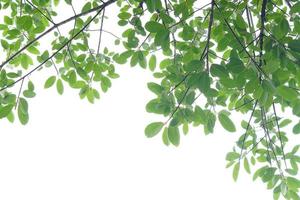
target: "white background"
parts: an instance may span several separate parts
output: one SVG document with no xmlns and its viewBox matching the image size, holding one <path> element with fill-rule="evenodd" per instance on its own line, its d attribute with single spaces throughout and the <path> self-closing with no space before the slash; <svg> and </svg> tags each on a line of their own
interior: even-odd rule
<svg viewBox="0 0 300 200">
<path fill-rule="evenodd" d="M 32 76 L 30 80 L 36 80 L 38 91 L 38 96 L 30 101 L 30 121 L 28 125 L 22 127 L 17 120 L 14 124 L 10 124 L 5 120 L 0 121 L 1 130 L 0 135 L 0 200 L 17 200 L 21 199 L 40 200 L 101 200 L 119 200 L 123 199 L 138 200 L 171 199 L 176 200 L 213 200 L 226 199 L 235 200 L 272 199 L 272 191 L 267 191 L 266 186 L 259 181 L 253 182 L 251 176 L 245 173 L 242 167 L 238 182 L 234 183 L 232 176 L 232 169 L 226 169 L 225 155 L 232 149 L 234 143 L 243 132 L 230 133 L 226 132 L 218 125 L 213 135 L 205 136 L 201 127 L 191 128 L 188 136 L 182 136 L 179 148 L 163 146 L 160 135 L 152 139 L 147 139 L 144 135 L 144 126 L 158 118 L 145 112 L 145 105 L 154 96 L 146 89 L 146 84 L 153 79 L 151 73 L 138 67 L 134 68 L 125 65 L 116 67 L 121 77 L 113 82 L 113 86 L 107 94 L 101 94 L 101 100 L 92 105 L 79 99 L 76 91 L 66 88 L 64 96 L 59 96 L 54 88 L 47 90 L 42 89 L 45 77 L 39 72 Z M 118 33 L 118 27 L 106 22 L 105 29 Z M 104 35 L 107 44 L 114 43 L 110 36 Z M 44 74 L 56 72 L 48 69 Z M 67 13 L 66 8 L 61 8 L 61 12 Z M 239 122 L 236 117 L 237 127 Z M 61 18 L 67 18 L 67 14 Z M 108 12 L 113 13 L 115 9 Z"/>
</svg>

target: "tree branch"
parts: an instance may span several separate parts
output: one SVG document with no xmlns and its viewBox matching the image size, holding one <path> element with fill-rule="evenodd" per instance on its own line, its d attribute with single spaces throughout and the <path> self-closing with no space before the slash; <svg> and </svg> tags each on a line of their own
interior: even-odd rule
<svg viewBox="0 0 300 200">
<path fill-rule="evenodd" d="M 31 41 L 29 42 L 24 46 L 12 55 L 0 65 L 0 69 L 1 71 L 3 67 L 17 56 L 26 49 L 34 43 L 43 37 L 51 32 L 58 27 L 63 25 L 75 19 L 79 18 L 88 14 L 100 10 L 98 9 L 102 10 L 104 8 L 117 1 L 118 0 L 110 0 L 102 4 L 101 5 L 84 12 L 81 13 L 77 15 L 75 15 L 54 25 L 50 28 L 41 34 Z"/>
<path fill-rule="evenodd" d="M 110 4 L 105 3 L 107 4 L 103 4 L 103 5 L 91 19 L 75 34 L 64 44 L 56 51 L 50 56 L 37 66 L 22 77 L 16 80 L 15 82 L 11 83 L 4 87 L 0 89 L 0 92 L 14 85 L 23 79 L 31 74 L 35 71 L 42 67 L 47 61 L 51 59 L 64 48 L 75 38 L 84 31 L 84 29 L 88 27 L 91 22 L 100 14 L 105 7 L 106 6 Z M 111 2 L 115 0 L 110 1 Z"/>
</svg>

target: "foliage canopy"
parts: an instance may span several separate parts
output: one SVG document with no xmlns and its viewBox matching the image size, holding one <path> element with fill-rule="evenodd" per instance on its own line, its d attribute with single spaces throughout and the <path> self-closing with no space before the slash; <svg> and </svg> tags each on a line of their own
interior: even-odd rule
<svg viewBox="0 0 300 200">
<path fill-rule="evenodd" d="M 241 126 L 244 130 L 235 144 L 233 150 L 226 155 L 227 167 L 233 168 L 233 179 L 237 180 L 241 165 L 249 174 L 254 169 L 253 180 L 260 178 L 273 192 L 274 200 L 282 196 L 287 199 L 299 199 L 300 180 L 296 178 L 300 161 L 298 153 L 299 145 L 291 149 L 285 148 L 289 138 L 284 129 L 293 121 L 286 117 L 279 117 L 278 109 L 290 109 L 296 117 L 300 117 L 300 100 L 299 96 L 300 86 L 300 2 L 296 0 L 212 0 L 203 6 L 196 0 L 88 0 L 79 13 L 75 9 L 72 0 L 0 0 L 1 12 L 5 13 L 1 17 L 0 31 L 2 35 L 1 46 L 4 57 L 0 69 L 0 118 L 6 118 L 12 123 L 16 115 L 24 126 L 29 120 L 29 99 L 36 96 L 34 83 L 28 77 L 45 68 L 55 69 L 56 76 L 50 75 L 44 82 L 44 89 L 55 87 L 59 95 L 63 95 L 65 86 L 78 90 L 80 97 L 92 103 L 100 97 L 100 90 L 105 93 L 112 85 L 111 81 L 119 76 L 115 71 L 115 66 L 123 64 L 142 67 L 151 71 L 158 82 L 147 83 L 149 89 L 157 97 L 146 104 L 146 111 L 167 117 L 164 122 L 152 122 L 145 129 L 145 136 L 154 137 L 161 133 L 164 145 L 179 146 L 181 134 L 187 135 L 190 125 L 203 127 L 204 134 L 212 134 L 217 121 L 227 132 L 236 132 L 236 124 L 231 119 L 231 115 L 238 112 L 246 115 L 246 120 L 241 120 Z M 106 18 L 105 10 L 114 4 L 118 6 L 118 24 L 123 31 L 121 38 L 102 28 Z M 120 46 L 123 52 L 115 52 L 112 47 L 101 48 L 102 35 L 103 31 L 116 37 L 115 44 Z M 58 14 L 56 8 L 66 3 L 73 10 L 74 15 L 59 22 L 53 20 Z M 41 40 L 52 34 L 51 48 L 44 50 L 40 49 Z M 99 39 L 96 48 L 91 47 L 89 40 L 92 32 L 99 33 Z M 66 35 L 59 29 L 72 21 L 74 25 Z M 293 134 L 300 134 L 300 121 L 293 124 Z M 99 27 L 92 31 L 93 26 Z M 164 57 L 159 59 L 158 54 Z"/>
</svg>

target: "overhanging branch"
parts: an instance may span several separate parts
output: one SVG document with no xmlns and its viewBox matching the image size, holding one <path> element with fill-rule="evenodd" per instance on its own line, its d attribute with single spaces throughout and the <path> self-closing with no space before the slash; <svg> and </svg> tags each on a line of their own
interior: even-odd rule
<svg viewBox="0 0 300 200">
<path fill-rule="evenodd" d="M 55 24 L 50 28 L 38 36 L 34 39 L 29 42 L 24 46 L 12 55 L 0 65 L 0 70 L 2 70 L 4 66 L 25 50 L 30 46 L 46 35 L 53 31 L 55 29 L 71 21 L 86 15 L 93 12 L 101 10 L 106 7 L 117 1 L 118 0 L 110 0 L 102 4 L 101 5 L 86 11 L 79 14 L 73 16 L 56 24 Z"/>
</svg>

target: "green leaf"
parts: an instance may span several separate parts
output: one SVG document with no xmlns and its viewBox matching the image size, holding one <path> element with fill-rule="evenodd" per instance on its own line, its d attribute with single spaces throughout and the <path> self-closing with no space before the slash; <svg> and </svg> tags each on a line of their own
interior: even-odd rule
<svg viewBox="0 0 300 200">
<path fill-rule="evenodd" d="M 197 105 L 195 107 L 194 115 L 194 119 L 195 123 L 200 124 L 206 124 L 207 122 L 207 120 L 205 112 L 204 112 L 202 108 Z"/>
<path fill-rule="evenodd" d="M 86 12 L 90 10 L 92 6 L 91 3 L 92 2 L 88 2 L 82 7 L 82 11 L 80 12 Z"/>
<path fill-rule="evenodd" d="M 160 31 L 165 29 L 163 25 L 155 21 L 150 21 L 146 23 L 145 26 L 146 30 L 150 32 L 151 33 L 156 33 Z"/>
<path fill-rule="evenodd" d="M 156 57 L 153 53 L 153 56 L 152 54 L 149 60 L 149 69 L 152 71 L 154 71 L 156 67 L 156 61 L 157 63 L 156 58 Z"/>
<path fill-rule="evenodd" d="M 20 28 L 28 31 L 32 26 L 33 25 L 33 21 L 31 16 L 30 16 L 25 15 L 17 19 L 17 26 L 20 27 Z"/>
<path fill-rule="evenodd" d="M 7 105 L 3 107 L 0 107 L 0 119 L 7 117 L 7 116 L 11 111 L 14 106 L 15 105 Z"/>
<path fill-rule="evenodd" d="M 297 52 L 300 53 L 300 40 L 293 40 L 288 43 L 288 47 L 292 50 Z"/>
<path fill-rule="evenodd" d="M 273 34 L 279 39 L 280 39 L 286 36 L 290 30 L 289 23 L 285 18 L 286 17 L 281 17 L 280 21 L 275 26 L 273 30 Z"/>
<path fill-rule="evenodd" d="M 39 50 L 35 47 L 33 46 L 31 46 L 27 48 L 28 51 L 33 54 L 38 55 L 40 54 Z"/>
<path fill-rule="evenodd" d="M 18 115 L 19 121 L 20 121 L 22 125 L 26 125 L 27 124 L 29 120 L 28 109 L 28 104 L 26 100 L 27 99 L 21 98 L 19 98 L 18 111 Z"/>
<path fill-rule="evenodd" d="M 165 126 L 162 136 L 163 143 L 167 146 L 169 146 L 170 142 L 168 136 L 168 128 L 166 127 Z"/>
<path fill-rule="evenodd" d="M 69 5 L 71 5 L 72 4 L 72 0 L 65 0 L 65 2 Z"/>
<path fill-rule="evenodd" d="M 221 78 L 225 78 L 228 77 L 228 71 L 221 65 L 216 64 L 212 64 L 210 69 L 211 75 L 217 77 Z"/>
<path fill-rule="evenodd" d="M 297 102 L 296 103 L 293 107 L 293 114 L 299 117 L 300 117 L 300 102 L 299 101 Z"/>
<path fill-rule="evenodd" d="M 240 156 L 240 154 L 236 152 L 229 152 L 228 154 L 227 152 L 226 159 L 228 161 L 233 161 L 239 158 Z"/>
<path fill-rule="evenodd" d="M 236 23 L 239 28 L 242 29 L 246 29 L 247 28 L 247 24 L 244 19 L 242 15 L 237 15 Z"/>
<path fill-rule="evenodd" d="M 244 167 L 246 171 L 246 172 L 250 174 L 251 173 L 250 168 L 250 166 L 247 158 L 245 158 L 244 161 Z"/>
<path fill-rule="evenodd" d="M 169 34 L 171 33 L 166 29 L 164 30 L 159 30 L 156 35 L 154 41 L 154 42 L 156 46 L 160 46 L 164 49 L 167 49 L 169 47 L 170 39 Z"/>
<path fill-rule="evenodd" d="M 52 76 L 48 78 L 45 83 L 44 86 L 45 90 L 47 88 L 49 88 L 54 85 L 54 84 L 56 80 L 56 76 Z"/>
<path fill-rule="evenodd" d="M 284 120 L 280 122 L 279 127 L 281 128 L 286 126 L 292 122 L 292 120 L 288 119 L 284 119 Z"/>
<path fill-rule="evenodd" d="M 278 186 L 274 188 L 273 193 L 274 200 L 278 200 L 280 196 L 281 188 L 281 184 L 278 185 Z"/>
<path fill-rule="evenodd" d="M 54 0 L 54 4 L 56 7 L 59 3 L 59 0 Z"/>
<path fill-rule="evenodd" d="M 235 58 L 231 58 L 229 63 L 227 64 L 227 68 L 233 73 L 241 73 L 245 68 L 244 63 L 239 59 Z"/>
<path fill-rule="evenodd" d="M 300 122 L 298 122 L 293 128 L 293 133 L 296 134 L 300 134 Z"/>
<path fill-rule="evenodd" d="M 179 130 L 177 126 L 169 126 L 168 129 L 168 136 L 169 140 L 171 143 L 172 144 L 177 147 L 179 146 L 180 142 L 180 135 Z"/>
<path fill-rule="evenodd" d="M 156 136 L 161 130 L 163 128 L 164 124 L 165 123 L 159 122 L 154 122 L 150 124 L 145 128 L 145 135 L 149 138 Z"/>
<path fill-rule="evenodd" d="M 285 99 L 289 101 L 293 101 L 297 99 L 298 94 L 295 90 L 295 89 L 290 88 L 286 86 L 282 86 L 284 85 L 280 86 L 277 89 L 278 94 L 284 98 Z"/>
<path fill-rule="evenodd" d="M 295 13 L 300 13 L 300 2 L 299 2 L 295 4 L 294 4 L 290 11 L 292 14 Z"/>
<path fill-rule="evenodd" d="M 155 11 L 155 0 L 145 0 L 145 1 L 147 8 L 149 11 L 151 13 Z"/>
<path fill-rule="evenodd" d="M 293 177 L 287 177 L 287 184 L 288 188 L 292 190 L 297 191 L 298 188 L 300 188 L 300 181 L 297 179 Z"/>
<path fill-rule="evenodd" d="M 1 39 L 1 44 L 4 49 L 9 49 L 9 43 L 5 40 Z"/>
<path fill-rule="evenodd" d="M 267 167 L 269 168 L 264 168 L 264 171 L 263 169 L 260 175 L 261 177 L 263 182 L 269 182 L 273 178 L 276 171 L 276 168 L 272 167 Z"/>
<path fill-rule="evenodd" d="M 64 87 L 61 79 L 58 79 L 56 83 L 57 92 L 61 95 L 62 95 L 64 91 Z"/>
<path fill-rule="evenodd" d="M 206 72 L 202 72 L 200 75 L 198 85 L 199 88 L 202 93 L 207 94 L 207 93 L 210 88 L 210 83 L 211 85 L 209 74 Z"/>
<path fill-rule="evenodd" d="M 295 192 L 295 191 L 290 190 L 288 193 L 288 197 L 291 199 L 295 200 L 299 200 L 300 198 L 298 194 L 296 192 L 298 192 L 298 191 Z"/>
<path fill-rule="evenodd" d="M 235 126 L 231 119 L 228 117 L 229 115 L 227 112 L 223 111 L 222 111 L 218 114 L 218 118 L 220 122 L 220 123 L 223 127 L 225 129 L 230 132 L 235 132 L 236 130 Z"/>
<path fill-rule="evenodd" d="M 147 85 L 150 91 L 151 91 L 157 95 L 161 95 L 161 94 L 164 90 L 164 88 L 160 85 L 156 83 L 150 82 L 152 83 L 148 83 Z"/>
<path fill-rule="evenodd" d="M 236 163 L 233 169 L 233 174 L 232 174 L 234 181 L 237 181 L 239 173 L 240 165 L 239 161 L 238 163 Z"/>
<path fill-rule="evenodd" d="M 280 190 L 282 195 L 285 196 L 286 196 L 286 195 L 288 191 L 288 187 L 286 183 L 284 182 L 283 181 L 280 185 Z"/>
<path fill-rule="evenodd" d="M 94 102 L 95 97 L 94 96 L 94 92 L 92 88 L 89 88 L 87 94 L 86 93 L 88 101 L 93 104 Z"/>
<path fill-rule="evenodd" d="M 29 65 L 32 65 L 33 63 L 33 61 L 31 57 L 26 54 L 22 54 L 20 55 L 21 61 L 21 65 L 24 69 L 28 69 Z"/>
<path fill-rule="evenodd" d="M 183 130 L 184 135 L 187 135 L 189 130 L 189 128 L 188 123 L 184 123 L 182 128 Z"/>
<path fill-rule="evenodd" d="M 25 90 L 23 93 L 23 95 L 27 98 L 32 98 L 36 96 L 35 92 L 30 90 Z"/>
<path fill-rule="evenodd" d="M 204 62 L 203 62 L 199 60 L 194 60 L 190 61 L 187 65 L 184 66 L 185 71 L 187 72 L 202 71 L 204 66 Z"/>
</svg>

